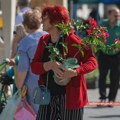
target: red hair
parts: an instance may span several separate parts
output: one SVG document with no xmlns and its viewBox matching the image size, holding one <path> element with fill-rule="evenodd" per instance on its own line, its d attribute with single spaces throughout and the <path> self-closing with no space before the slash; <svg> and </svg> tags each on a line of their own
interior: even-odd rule
<svg viewBox="0 0 120 120">
<path fill-rule="evenodd" d="M 47 16 L 49 17 L 50 21 L 51 24 L 55 24 L 62 23 L 67 24 L 70 20 L 69 13 L 67 9 L 63 6 L 59 5 L 54 5 L 56 6 L 48 5 L 50 6 L 45 6 L 45 7 L 42 12 L 42 17 Z"/>
</svg>

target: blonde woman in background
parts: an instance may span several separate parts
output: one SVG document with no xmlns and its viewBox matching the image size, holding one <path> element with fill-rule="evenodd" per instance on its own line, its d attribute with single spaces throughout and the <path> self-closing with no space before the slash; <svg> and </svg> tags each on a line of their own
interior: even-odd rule
<svg viewBox="0 0 120 120">
<path fill-rule="evenodd" d="M 36 113 L 37 113 L 38 109 L 38 105 L 34 104 L 32 100 L 33 100 L 33 96 L 32 95 L 33 90 L 37 85 L 38 87 L 38 82 L 39 76 L 36 75 L 32 73 L 30 68 L 30 64 L 33 58 L 34 54 L 36 50 L 37 45 L 41 36 L 47 33 L 41 30 L 40 29 L 41 21 L 42 21 L 41 17 L 41 13 L 37 10 L 33 10 L 26 12 L 24 15 L 24 19 L 23 24 L 25 29 L 28 34 L 20 40 L 18 47 L 17 52 L 19 56 L 19 62 L 17 68 L 17 87 L 21 89 L 24 83 L 26 85 L 28 90 L 27 91 L 27 99 L 29 103 L 33 108 Z M 16 34 L 17 36 L 17 33 Z"/>
</svg>

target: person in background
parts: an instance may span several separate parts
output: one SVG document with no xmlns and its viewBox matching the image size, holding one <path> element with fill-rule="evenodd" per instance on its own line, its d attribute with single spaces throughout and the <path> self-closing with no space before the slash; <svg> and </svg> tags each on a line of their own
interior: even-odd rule
<svg viewBox="0 0 120 120">
<path fill-rule="evenodd" d="M 89 15 L 89 19 L 92 18 L 94 18 L 95 19 L 98 24 L 100 20 L 100 14 L 99 16 L 98 8 L 94 7 L 93 7 Z"/>
<path fill-rule="evenodd" d="M 6 76 L 7 75 L 12 78 L 13 78 L 13 95 L 17 90 L 16 83 L 16 79 L 17 79 L 15 74 L 16 70 L 15 72 L 15 66 L 17 66 L 19 61 L 19 56 L 17 54 L 17 47 L 19 44 L 20 40 L 22 40 L 27 34 L 27 32 L 26 32 L 24 27 L 23 24 L 20 24 L 16 25 L 16 34 L 13 36 L 15 37 L 15 41 L 14 45 L 16 45 L 14 47 L 15 51 L 14 49 L 15 57 L 13 59 L 9 59 L 9 60 L 8 64 L 9 62 L 9 66 L 11 62 L 12 60 L 13 66 L 10 66 L 10 67 L 6 72 Z"/>
<path fill-rule="evenodd" d="M 24 27 L 22 23 L 17 25 L 16 26 L 16 33 L 15 31 L 14 36 L 12 48 L 11 59 L 13 60 L 13 66 L 15 62 L 14 61 L 16 59 L 14 59 L 17 54 L 17 47 L 21 39 L 27 35 L 27 32 L 26 32 Z"/>
<path fill-rule="evenodd" d="M 29 7 L 29 5 L 31 1 L 32 0 L 18 0 L 17 3 L 17 13 L 15 21 L 15 26 L 23 22 L 23 17 L 24 13 L 32 9 Z"/>
<path fill-rule="evenodd" d="M 108 53 L 108 52 L 104 50 L 100 51 L 99 50 L 98 57 L 99 73 L 99 88 L 100 100 L 102 101 L 106 101 L 107 97 L 109 102 L 114 102 L 116 98 L 117 93 L 119 85 L 120 75 L 120 49 L 118 49 L 113 52 Z M 115 41 L 120 40 L 120 24 L 119 17 L 120 11 L 119 9 L 114 7 L 114 8 L 109 9 L 108 14 L 108 19 L 102 21 L 100 25 L 104 27 L 107 27 L 109 35 L 109 36 L 106 41 L 106 45 L 110 45 L 114 43 Z M 107 96 L 106 89 L 106 79 L 109 72 L 110 85 L 109 88 L 109 93 Z"/>
<path fill-rule="evenodd" d="M 29 5 L 31 1 L 32 0 L 18 0 L 17 2 L 17 6 L 16 11 L 17 13 L 15 21 L 15 25 L 14 32 L 13 31 L 14 37 L 13 38 L 11 52 L 10 56 L 10 60 L 9 64 L 11 65 L 15 65 L 15 59 L 14 59 L 16 55 L 17 51 L 18 39 L 20 38 L 16 37 L 16 26 L 20 24 L 22 24 L 23 20 L 23 15 L 28 11 L 32 9 L 29 7 Z"/>
<path fill-rule="evenodd" d="M 34 89 L 34 88 L 38 86 L 38 82 L 39 76 L 32 73 L 31 71 L 30 64 L 33 58 L 34 54 L 36 50 L 37 45 L 41 36 L 47 33 L 41 30 L 40 31 L 41 20 L 42 22 L 41 13 L 37 10 L 30 10 L 24 14 L 24 18 L 23 23 L 25 29 L 28 34 L 23 38 L 20 40 L 17 51 L 19 58 L 19 60 L 17 68 L 17 80 L 16 84 L 17 88 L 21 89 L 24 84 L 27 86 L 27 99 L 30 105 L 32 106 L 36 113 L 37 113 L 38 109 L 38 105 L 34 104 L 33 102 L 33 98 L 32 93 Z"/>
<path fill-rule="evenodd" d="M 84 51 L 84 58 L 81 53 L 82 52 L 79 52 L 76 57 L 80 66 L 81 67 L 79 67 L 75 69 L 65 69 L 64 72 L 60 69 L 63 65 L 58 61 L 51 61 L 49 57 L 50 53 L 48 48 L 46 47 L 50 42 L 53 46 L 57 47 L 60 52 L 63 53 L 63 48 L 61 44 L 62 40 L 63 41 L 68 44 L 68 53 L 65 58 L 73 58 L 77 51 L 78 52 L 78 48 L 74 46 L 71 45 L 75 43 L 78 44 L 82 44 L 82 40 L 77 36 L 75 35 L 73 30 L 71 30 L 69 34 L 61 36 L 62 32 L 56 25 L 60 23 L 68 24 L 70 21 L 70 17 L 68 11 L 65 7 L 58 5 L 54 6 L 50 6 L 48 5 L 43 9 L 42 14 L 43 26 L 43 30 L 47 31 L 49 34 L 42 36 L 39 42 L 33 59 L 31 65 L 32 72 L 37 75 L 40 75 L 39 85 L 45 85 L 47 81 L 48 85 L 49 86 L 47 86 L 50 91 L 51 96 L 51 100 L 49 104 L 47 105 L 40 105 L 40 107 L 37 116 L 37 120 L 83 120 L 83 109 L 86 104 L 87 104 L 88 100 L 87 95 L 86 82 L 84 77 L 84 73 L 85 74 L 93 70 L 97 67 L 96 59 L 91 49 L 89 49 L 85 47 L 83 51 Z M 63 86 L 56 83 L 53 78 L 54 74 L 58 76 L 56 77 L 61 78 L 60 83 L 67 81 L 65 80 L 70 78 L 70 79 L 69 83 Z"/>
</svg>

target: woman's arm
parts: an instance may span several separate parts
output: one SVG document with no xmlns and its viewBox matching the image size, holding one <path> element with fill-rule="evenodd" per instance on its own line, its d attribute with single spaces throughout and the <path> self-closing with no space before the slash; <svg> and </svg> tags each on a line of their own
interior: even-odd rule
<svg viewBox="0 0 120 120">
<path fill-rule="evenodd" d="M 27 75 L 27 71 L 25 71 L 21 72 L 17 70 L 17 80 L 16 84 L 17 88 L 20 88 L 21 89 L 24 83 L 24 81 Z"/>
<path fill-rule="evenodd" d="M 87 46 L 84 46 L 83 42 L 82 44 L 82 39 L 81 39 L 77 36 L 73 34 L 75 33 L 71 33 L 70 36 L 69 35 L 66 39 L 67 44 L 68 42 L 68 50 L 69 48 L 68 56 L 66 57 L 71 58 L 73 58 L 74 57 L 78 59 L 78 62 L 80 65 L 81 66 L 73 70 L 72 69 L 64 70 L 66 71 L 64 75 L 64 76 L 68 77 L 66 76 L 72 77 L 77 76 L 79 75 L 88 73 L 92 71 L 97 68 L 97 62 L 94 54 L 91 48 Z M 83 48 L 84 56 L 79 49 L 77 47 L 73 46 L 73 44 L 81 44 Z M 77 55 L 75 54 L 78 53 Z M 79 50 L 79 54 L 78 52 Z"/>
<path fill-rule="evenodd" d="M 96 69 L 98 65 L 97 66 L 97 61 L 93 52 L 91 48 L 86 48 L 88 49 L 84 49 L 84 56 L 82 58 L 82 65 L 78 68 L 76 70 L 78 74 L 79 75 L 88 73 Z"/>
</svg>

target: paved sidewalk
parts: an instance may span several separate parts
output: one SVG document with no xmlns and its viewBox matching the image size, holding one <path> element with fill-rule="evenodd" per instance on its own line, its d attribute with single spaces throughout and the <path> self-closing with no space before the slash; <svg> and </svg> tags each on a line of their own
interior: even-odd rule
<svg viewBox="0 0 120 120">
<path fill-rule="evenodd" d="M 84 110 L 84 120 L 120 120 L 120 106 L 108 107 L 104 107 L 90 106 L 86 106 Z M 88 95 L 89 101 L 94 102 L 98 102 L 99 95 L 98 93 L 98 89 L 94 89 L 90 90 L 89 88 L 88 93 Z M 119 101 L 120 103 L 120 89 L 119 89 L 116 101 Z"/>
</svg>

